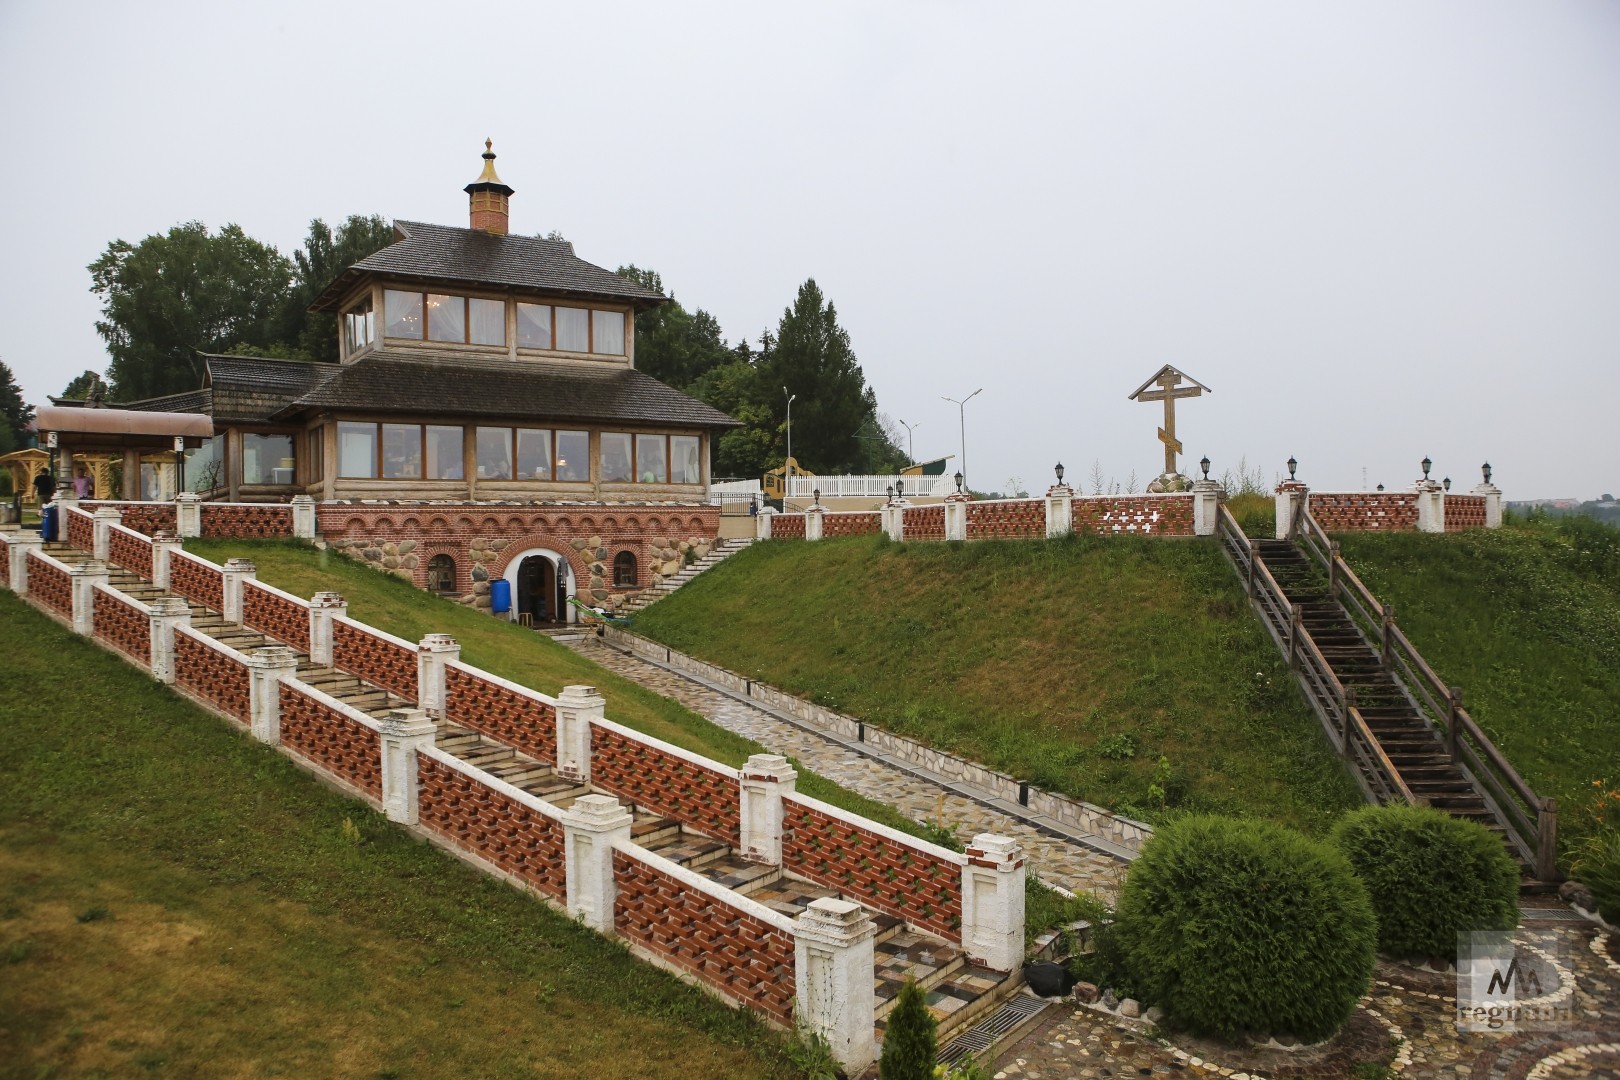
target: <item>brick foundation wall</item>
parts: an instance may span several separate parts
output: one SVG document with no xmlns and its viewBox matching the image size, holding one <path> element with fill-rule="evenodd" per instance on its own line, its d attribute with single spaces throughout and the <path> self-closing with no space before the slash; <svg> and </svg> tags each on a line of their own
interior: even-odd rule
<svg viewBox="0 0 1620 1080">
<path fill-rule="evenodd" d="M 1482 496 L 1448 494 L 1445 498 L 1445 528 L 1447 532 L 1453 532 L 1486 527 L 1486 499 Z"/>
<path fill-rule="evenodd" d="M 787 796 L 782 867 L 872 907 L 954 941 L 961 941 L 961 866 L 876 832 L 832 816 L 792 795 Z"/>
<path fill-rule="evenodd" d="M 333 667 L 359 677 L 412 701 L 416 700 L 418 691 L 416 651 L 365 630 L 342 618 L 333 619 Z"/>
<path fill-rule="evenodd" d="M 1416 529 L 1418 520 L 1417 494 L 1410 492 L 1356 493 L 1326 493 L 1310 492 L 1307 497 L 1309 511 L 1326 532 L 1361 531 L 1408 531 Z"/>
<path fill-rule="evenodd" d="M 734 846 L 740 843 L 740 785 L 736 777 L 724 775 L 656 746 L 628 738 L 612 728 L 593 724 L 591 734 L 591 782 L 621 799 L 672 818 Z"/>
<path fill-rule="evenodd" d="M 94 637 L 114 646 L 141 666 L 149 668 L 151 663 L 150 616 L 99 586 L 94 590 L 93 609 Z"/>
<path fill-rule="evenodd" d="M 153 558 L 151 543 L 143 537 L 118 528 L 111 528 L 109 540 L 109 561 L 134 573 L 150 582 L 153 574 Z"/>
<path fill-rule="evenodd" d="M 279 686 L 281 742 L 302 757 L 331 773 L 348 781 L 375 798 L 381 798 L 381 741 L 377 732 L 284 681 Z"/>
<path fill-rule="evenodd" d="M 563 828 L 554 821 L 467 775 L 425 755 L 417 755 L 419 823 L 451 841 L 456 846 L 482 858 L 551 897 L 566 899 L 566 871 Z"/>
<path fill-rule="evenodd" d="M 28 554 L 27 582 L 29 594 L 47 607 L 68 619 L 72 619 L 72 602 L 70 577 L 65 571 L 46 561 L 32 550 Z"/>
<path fill-rule="evenodd" d="M 261 632 L 300 652 L 308 653 L 310 648 L 309 636 L 310 620 L 308 605 L 297 603 L 254 581 L 243 582 L 242 608 L 243 625 Z"/>
<path fill-rule="evenodd" d="M 175 678 L 178 686 L 211 703 L 225 713 L 244 723 L 250 721 L 250 676 L 247 668 L 233 658 L 207 644 L 191 633 L 177 630 L 175 634 Z"/>
<path fill-rule="evenodd" d="M 547 764 L 556 763 L 556 713 L 551 705 L 481 676 L 456 663 L 451 663 L 446 666 L 445 720 L 489 736 Z"/>
<path fill-rule="evenodd" d="M 615 887 L 614 928 L 618 934 L 784 1025 L 791 1025 L 795 980 L 795 945 L 793 935 L 689 886 L 648 863 L 617 849 L 612 855 Z"/>
</svg>

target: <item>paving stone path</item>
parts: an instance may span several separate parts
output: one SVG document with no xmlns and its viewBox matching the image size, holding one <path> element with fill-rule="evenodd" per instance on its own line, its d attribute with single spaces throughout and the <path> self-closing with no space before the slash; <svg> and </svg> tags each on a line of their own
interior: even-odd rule
<svg viewBox="0 0 1620 1080">
<path fill-rule="evenodd" d="M 947 824 L 960 825 L 959 834 L 964 840 L 978 833 L 991 832 L 1017 839 L 1029 854 L 1030 862 L 1043 880 L 1073 891 L 1093 891 L 1111 899 L 1124 865 L 1112 856 L 1042 833 L 1032 826 L 923 778 L 862 754 L 680 674 L 629 655 L 590 635 L 557 640 L 602 666 L 661 695 L 675 699 L 720 726 L 754 740 L 771 751 L 791 756 L 807 767 L 853 791 L 895 807 L 914 820 L 935 818 L 943 795 L 943 815 Z"/>
</svg>

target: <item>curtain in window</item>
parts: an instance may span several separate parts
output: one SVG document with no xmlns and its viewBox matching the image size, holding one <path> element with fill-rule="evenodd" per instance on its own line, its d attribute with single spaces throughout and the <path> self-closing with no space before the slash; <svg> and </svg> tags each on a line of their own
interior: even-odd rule
<svg viewBox="0 0 1620 1080">
<path fill-rule="evenodd" d="M 442 480 L 458 480 L 464 478 L 462 429 L 458 427 L 430 425 L 426 428 L 427 478 Z"/>
<path fill-rule="evenodd" d="M 631 436 L 627 433 L 602 433 L 601 438 L 601 474 L 600 478 L 602 482 L 627 482 L 632 479 L 631 458 Z"/>
<path fill-rule="evenodd" d="M 556 311 L 557 349 L 562 351 L 589 352 L 589 311 L 585 309 L 558 307 Z"/>
<path fill-rule="evenodd" d="M 615 311 L 592 310 L 593 335 L 592 352 L 600 354 L 623 355 L 625 351 L 625 318 L 623 314 Z"/>
<path fill-rule="evenodd" d="M 541 429 L 520 429 L 516 432 L 517 448 L 517 478 L 521 480 L 551 480 L 550 455 L 551 431 Z"/>
<path fill-rule="evenodd" d="M 541 305 L 518 303 L 516 306 L 518 346 L 524 348 L 550 349 L 552 345 L 551 325 L 552 311 L 550 305 Z"/>
<path fill-rule="evenodd" d="M 476 440 L 477 477 L 481 480 L 512 480 L 512 431 L 506 428 L 477 428 Z"/>
<path fill-rule="evenodd" d="M 670 440 L 671 448 L 671 482 L 686 484 L 701 484 L 700 438 L 690 436 L 672 436 Z"/>
<path fill-rule="evenodd" d="M 376 428 L 374 424 L 348 423 L 339 423 L 339 476 L 368 478 L 376 476 Z"/>
<path fill-rule="evenodd" d="M 636 474 L 638 482 L 661 484 L 667 482 L 666 451 L 665 437 L 660 435 L 637 435 L 636 440 Z"/>
<path fill-rule="evenodd" d="M 589 480 L 588 446 L 589 434 L 582 431 L 558 431 L 556 437 L 556 480 L 568 482 L 581 482 Z"/>
<path fill-rule="evenodd" d="M 503 301 L 472 298 L 468 300 L 470 319 L 469 341 L 474 344 L 504 346 L 506 341 L 505 305 Z"/>
<path fill-rule="evenodd" d="M 464 297 L 439 294 L 427 294 L 428 339 L 437 342 L 462 343 L 466 342 L 466 310 Z"/>
<path fill-rule="evenodd" d="M 422 339 L 422 294 L 392 290 L 385 290 L 385 335 L 389 337 Z"/>
</svg>

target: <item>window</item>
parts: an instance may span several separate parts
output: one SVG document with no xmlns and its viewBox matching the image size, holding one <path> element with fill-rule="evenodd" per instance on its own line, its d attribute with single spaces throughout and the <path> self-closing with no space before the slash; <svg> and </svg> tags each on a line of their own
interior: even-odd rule
<svg viewBox="0 0 1620 1080">
<path fill-rule="evenodd" d="M 593 310 L 591 314 L 592 322 L 592 334 L 591 351 L 598 354 L 623 355 L 625 351 L 625 318 L 622 312 L 604 310 Z"/>
<path fill-rule="evenodd" d="M 604 432 L 600 437 L 601 470 L 599 479 L 603 482 L 627 482 L 633 479 L 631 451 L 631 436 L 627 433 L 616 433 Z"/>
<path fill-rule="evenodd" d="M 382 477 L 389 479 L 422 479 L 422 428 L 418 425 L 384 424 L 380 426 L 382 431 Z"/>
<path fill-rule="evenodd" d="M 468 342 L 472 344 L 496 346 L 506 346 L 506 306 L 504 301 L 475 298 L 468 298 Z"/>
<path fill-rule="evenodd" d="M 428 478 L 438 480 L 464 480 L 463 433 L 461 427 L 430 425 L 425 428 L 425 447 Z"/>
<path fill-rule="evenodd" d="M 422 294 L 385 289 L 385 333 L 386 337 L 416 339 L 420 340 L 423 336 Z"/>
<path fill-rule="evenodd" d="M 242 439 L 242 470 L 241 483 L 246 484 L 267 484 L 292 485 L 295 479 L 293 436 L 289 434 L 243 434 Z"/>
<path fill-rule="evenodd" d="M 377 425 L 371 423 L 339 422 L 338 430 L 339 477 L 372 478 L 377 475 Z"/>
<path fill-rule="evenodd" d="M 184 455 L 186 490 L 199 493 L 225 486 L 223 473 L 224 455 L 224 435 L 216 435 L 197 448 L 186 451 Z"/>
<path fill-rule="evenodd" d="M 437 554 L 429 559 L 427 567 L 427 588 L 431 591 L 442 593 L 456 593 L 456 569 L 454 561 L 448 554 Z"/>
<path fill-rule="evenodd" d="M 666 483 L 668 479 L 666 456 L 666 437 L 661 435 L 636 435 L 636 462 L 635 475 L 640 483 Z"/>
<path fill-rule="evenodd" d="M 670 482 L 680 484 L 702 484 L 701 469 L 701 439 L 695 436 L 670 436 Z"/>
<path fill-rule="evenodd" d="M 629 551 L 621 551 L 614 557 L 614 585 L 621 587 L 634 587 L 637 583 L 637 561 L 635 555 Z"/>
<path fill-rule="evenodd" d="M 429 340 L 437 342 L 466 343 L 466 306 L 465 297 L 437 294 L 426 294 L 427 336 Z"/>
<path fill-rule="evenodd" d="M 552 308 L 548 305 L 520 303 L 516 305 L 518 347 L 525 348 L 550 349 L 552 345 Z"/>
<path fill-rule="evenodd" d="M 494 428 L 478 427 L 476 431 L 476 454 L 477 474 L 478 480 L 509 480 L 513 478 L 512 463 L 512 430 L 507 428 Z"/>
<path fill-rule="evenodd" d="M 590 352 L 590 315 L 586 309 L 559 307 L 555 309 L 556 323 L 556 348 L 561 351 Z"/>
<path fill-rule="evenodd" d="M 374 335 L 374 316 L 371 299 L 368 297 L 344 314 L 344 324 L 347 353 L 352 354 L 372 343 Z"/>
<path fill-rule="evenodd" d="M 505 301 L 444 294 L 406 292 L 397 290 L 385 290 L 385 333 L 389 337 L 448 343 L 467 343 L 479 345 L 504 346 L 506 342 Z"/>
<path fill-rule="evenodd" d="M 521 480 L 551 480 L 551 431 L 542 429 L 517 429 L 516 434 L 517 478 Z"/>
<path fill-rule="evenodd" d="M 583 431 L 557 431 L 556 436 L 555 470 L 557 480 L 567 482 L 583 482 L 589 480 L 589 434 Z"/>
</svg>

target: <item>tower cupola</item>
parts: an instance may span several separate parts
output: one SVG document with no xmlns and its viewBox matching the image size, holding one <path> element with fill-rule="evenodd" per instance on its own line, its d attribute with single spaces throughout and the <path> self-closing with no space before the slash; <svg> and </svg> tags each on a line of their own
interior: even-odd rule
<svg viewBox="0 0 1620 1080">
<path fill-rule="evenodd" d="M 492 139 L 486 139 L 486 149 L 483 154 L 484 166 L 480 177 L 464 189 L 470 196 L 470 228 L 501 236 L 507 235 L 509 230 L 509 198 L 514 193 L 513 189 L 501 181 L 495 170 L 496 155 L 492 152 Z"/>
</svg>

